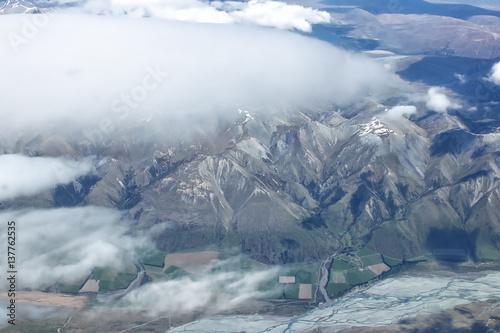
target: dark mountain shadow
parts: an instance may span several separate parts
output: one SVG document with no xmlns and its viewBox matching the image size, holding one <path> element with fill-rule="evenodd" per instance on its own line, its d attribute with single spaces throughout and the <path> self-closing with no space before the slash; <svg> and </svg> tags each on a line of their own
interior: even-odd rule
<svg viewBox="0 0 500 333">
<path fill-rule="evenodd" d="M 426 246 L 438 260 L 447 261 L 465 261 L 468 253 L 467 234 L 461 229 L 457 228 L 441 229 L 433 227 L 430 230 L 426 240 Z"/>
<path fill-rule="evenodd" d="M 433 140 L 431 148 L 431 155 L 442 156 L 449 153 L 455 156 L 461 155 L 467 151 L 473 146 L 477 139 L 477 136 L 465 130 L 461 129 L 455 129 L 450 131 L 438 134 Z"/>
<path fill-rule="evenodd" d="M 478 229 L 471 233 L 468 233 L 460 228 L 448 228 L 444 229 L 432 227 L 429 232 L 426 239 L 426 246 L 429 251 L 431 251 L 437 260 L 448 262 L 458 262 L 465 261 L 470 258 L 475 261 L 477 259 L 476 252 L 476 246 L 478 235 Z"/>
<path fill-rule="evenodd" d="M 500 102 L 500 87 L 496 86 L 485 79 L 489 76 L 493 65 L 498 62 L 500 58 L 492 59 L 480 59 L 463 57 L 443 56 L 428 56 L 417 62 L 414 63 L 404 70 L 396 73 L 405 80 L 413 82 L 422 82 L 431 86 L 443 86 L 452 90 L 459 94 L 468 98 L 472 97 L 481 103 Z"/>
<path fill-rule="evenodd" d="M 94 175 L 88 175 L 86 176 L 80 177 L 74 182 L 64 185 L 60 185 L 56 187 L 53 193 L 53 198 L 58 208 L 59 207 L 73 207 L 83 202 L 85 198 L 90 192 L 91 188 L 99 181 L 101 180 L 101 177 Z"/>
</svg>

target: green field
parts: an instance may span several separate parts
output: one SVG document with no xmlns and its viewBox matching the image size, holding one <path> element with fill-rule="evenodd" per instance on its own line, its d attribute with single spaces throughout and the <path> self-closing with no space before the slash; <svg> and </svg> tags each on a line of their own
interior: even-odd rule
<svg viewBox="0 0 500 333">
<path fill-rule="evenodd" d="M 352 286 L 354 286 L 365 283 L 377 276 L 374 273 L 369 270 L 364 270 L 360 271 L 357 269 L 353 269 L 351 270 L 347 270 L 346 273 L 346 282 Z"/>
<path fill-rule="evenodd" d="M 331 270 L 341 271 L 342 270 L 352 269 L 353 267 L 353 266 L 342 260 L 339 260 L 335 259 L 332 264 L 331 266 Z"/>
<path fill-rule="evenodd" d="M 167 268 L 164 273 L 166 275 L 167 279 L 172 280 L 179 279 L 190 275 L 189 273 L 176 266 L 171 266 Z"/>
<path fill-rule="evenodd" d="M 407 259 L 406 261 L 409 262 L 421 262 L 428 261 L 430 258 L 429 257 L 424 255 L 425 256 L 421 256 Z"/>
<path fill-rule="evenodd" d="M 112 267 L 96 268 L 88 279 L 99 280 L 99 291 L 102 291 L 127 288 L 130 283 L 137 277 L 137 270 L 134 264 L 129 263 L 118 269 Z"/>
<path fill-rule="evenodd" d="M 393 267 L 402 264 L 403 261 L 400 259 L 394 258 L 387 256 L 383 256 L 384 261 L 388 266 Z"/>
<path fill-rule="evenodd" d="M 295 278 L 296 276 L 296 283 L 301 284 L 309 284 L 314 283 L 313 278 L 314 273 L 309 271 L 301 270 L 300 270 L 296 273 Z"/>
<path fill-rule="evenodd" d="M 375 252 L 366 247 L 364 247 L 364 248 L 360 250 L 355 254 L 359 257 L 363 257 L 373 255 L 379 254 Z"/>
<path fill-rule="evenodd" d="M 84 277 L 79 280 L 70 282 L 67 282 L 63 280 L 62 282 L 58 284 L 57 288 L 60 292 L 67 293 L 78 293 L 81 288 L 86 281 L 88 277 Z"/>
<path fill-rule="evenodd" d="M 500 250 L 485 242 L 481 240 L 478 240 L 476 245 L 478 254 L 484 259 L 493 261 L 500 260 Z"/>
<path fill-rule="evenodd" d="M 166 254 L 167 253 L 156 250 L 141 250 L 139 254 L 139 260 L 145 265 L 155 266 L 159 267 L 163 267 Z"/>
<path fill-rule="evenodd" d="M 329 295 L 335 295 L 340 292 L 350 289 L 352 286 L 348 284 L 342 283 L 328 283 L 327 288 L 326 288 Z"/>
<path fill-rule="evenodd" d="M 121 273 L 117 273 L 114 279 L 112 280 L 101 280 L 99 284 L 99 290 L 101 291 L 119 289 L 123 289 L 127 288 L 132 281 L 136 278 L 137 274 Z"/>
<path fill-rule="evenodd" d="M 283 285 L 278 283 L 278 277 L 274 277 L 270 279 L 259 284 L 258 289 L 259 292 L 266 293 L 266 297 L 273 299 L 282 299 L 283 297 Z"/>
<path fill-rule="evenodd" d="M 286 300 L 287 299 L 298 299 L 299 295 L 299 284 L 297 283 L 295 284 L 288 284 L 284 285 L 284 290 Z"/>
<path fill-rule="evenodd" d="M 371 255 L 360 257 L 360 259 L 363 265 L 366 267 L 379 264 L 384 263 L 381 255 L 379 254 L 375 254 Z"/>
<path fill-rule="evenodd" d="M 58 285 L 58 290 L 63 293 L 77 293 L 81 289 L 82 285 L 74 284 L 70 284 L 62 283 Z"/>
</svg>

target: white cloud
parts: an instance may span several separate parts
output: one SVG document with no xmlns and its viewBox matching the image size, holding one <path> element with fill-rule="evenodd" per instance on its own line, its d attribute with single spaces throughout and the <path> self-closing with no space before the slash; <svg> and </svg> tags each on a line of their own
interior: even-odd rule
<svg viewBox="0 0 500 333">
<path fill-rule="evenodd" d="M 178 22 L 174 21 L 81 15 L 67 15 L 59 13 L 50 19 L 34 38 L 17 46 L 18 50 L 14 51 L 7 38 L 1 39 L 2 62 L 9 66 L 0 66 L 0 89 L 2 93 L 1 128 L 5 133 L 12 129 L 17 133 L 24 126 L 51 126 L 75 124 L 80 128 L 86 125 L 101 128 L 121 126 L 123 122 L 131 123 L 154 116 L 157 124 L 163 121 L 172 128 L 172 122 L 160 117 L 184 117 L 187 113 L 194 117 L 201 117 L 211 110 L 236 112 L 236 105 L 258 108 L 309 105 L 316 102 L 337 103 L 349 103 L 384 90 L 396 77 L 385 71 L 381 65 L 363 56 L 349 53 L 324 42 L 308 38 L 290 32 L 251 27 Z M 7 15 L 2 17 L 0 34 L 21 33 L 26 15 Z"/>
<path fill-rule="evenodd" d="M 439 87 L 432 87 L 428 90 L 427 97 L 427 108 L 435 111 L 442 112 L 446 112 L 448 108 L 452 107 L 452 103 L 443 92 L 445 88 Z"/>
<path fill-rule="evenodd" d="M 391 133 L 395 131 L 397 133 L 405 132 L 410 124 L 410 122 L 407 118 L 411 115 L 417 112 L 417 108 L 412 105 L 398 105 L 382 113 L 380 119 L 384 125 L 381 124 L 376 121 L 370 124 L 374 124 L 370 127 L 374 128 L 378 126 L 382 126 L 381 131 L 383 126 L 388 124 L 389 128 L 384 130 L 390 131 Z"/>
<path fill-rule="evenodd" d="M 72 282 L 86 277 L 95 266 L 106 266 L 119 267 L 123 262 L 124 255 L 131 252 L 144 241 L 141 237 L 134 237 L 126 235 L 127 230 L 124 223 L 120 223 L 121 213 L 109 209 L 94 207 L 70 208 L 46 210 L 9 211 L 0 214 L 0 221 L 15 221 L 17 238 L 16 249 L 16 267 L 20 278 L 18 288 L 45 288 L 52 285 L 62 278 L 67 282 Z M 2 239 L 7 239 L 6 228 L 2 228 L 0 232 Z M 3 267 L 7 267 L 5 255 L 0 261 Z M 5 286 L 3 279 L 0 286 Z"/>
<path fill-rule="evenodd" d="M 460 84 L 464 84 L 468 82 L 468 80 L 467 75 L 463 74 L 455 73 L 454 76 L 456 78 L 459 80 Z"/>
<path fill-rule="evenodd" d="M 127 308 L 147 310 L 149 315 L 154 317 L 163 314 L 173 315 L 190 313 L 197 310 L 203 310 L 213 313 L 230 309 L 252 298 L 267 297 L 278 290 L 259 290 L 262 284 L 272 280 L 277 281 L 279 269 L 276 267 L 264 269 L 258 269 L 243 271 L 239 269 L 221 271 L 210 266 L 206 271 L 198 276 L 188 277 L 173 280 L 150 283 L 132 291 L 124 297 L 123 302 Z M 222 262 L 215 265 L 220 266 L 226 264 Z"/>
<path fill-rule="evenodd" d="M 252 0 L 248 2 L 227 1 L 229 2 L 214 2 L 213 4 L 229 12 L 229 15 L 233 18 L 235 23 L 251 24 L 274 27 L 281 29 L 295 29 L 307 32 L 311 32 L 312 28 L 311 24 L 322 24 L 329 23 L 331 19 L 329 13 L 297 5 L 291 5 L 278 1 Z"/>
<path fill-rule="evenodd" d="M 251 0 L 247 2 L 233 1 L 214 1 L 210 2 L 195 0 L 144 0 L 139 2 L 132 0 L 89 0 L 82 3 L 84 8 L 89 12 L 99 14 L 128 15 L 138 17 L 149 17 L 193 22 L 216 23 L 232 23 L 273 27 L 281 29 L 294 29 L 308 32 L 312 30 L 312 24 L 324 24 L 330 22 L 330 16 L 327 12 L 298 5 L 291 5 L 281 1 L 261 0 Z"/>
<path fill-rule="evenodd" d="M 488 78 L 489 81 L 497 85 L 500 85 L 500 62 L 497 62 L 492 68 L 490 76 Z"/>
<path fill-rule="evenodd" d="M 384 114 L 384 118 L 390 120 L 397 121 L 406 116 L 407 117 L 413 114 L 417 111 L 416 107 L 411 105 L 401 105 L 393 107 Z"/>
<path fill-rule="evenodd" d="M 45 190 L 50 189 L 58 185 L 69 183 L 77 178 L 90 172 L 93 168 L 90 160 L 77 161 L 60 158 L 38 157 L 28 157 L 19 155 L 8 154 L 4 155 L 0 155 L 0 200 L 13 199 L 19 196 L 26 195 L 33 195 Z"/>
</svg>

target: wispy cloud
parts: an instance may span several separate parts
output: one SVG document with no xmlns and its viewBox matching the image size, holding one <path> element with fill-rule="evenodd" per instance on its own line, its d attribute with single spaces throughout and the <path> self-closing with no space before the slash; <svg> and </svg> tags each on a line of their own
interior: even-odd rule
<svg viewBox="0 0 500 333">
<path fill-rule="evenodd" d="M 251 298 L 266 297 L 278 291 L 262 286 L 272 280 L 277 281 L 279 267 L 248 270 L 244 271 L 235 267 L 239 258 L 234 258 L 225 261 L 219 262 L 207 268 L 205 272 L 197 276 L 181 278 L 181 279 L 146 284 L 126 295 L 122 302 L 128 307 L 148 311 L 149 316 L 156 316 L 160 314 L 184 314 L 199 310 L 203 310 L 213 313 L 234 308 Z M 228 266 L 228 262 L 234 269 L 220 269 L 224 266 Z"/>
<path fill-rule="evenodd" d="M 86 277 L 94 267 L 101 267 L 105 266 L 118 267 L 123 264 L 124 258 L 130 260 L 135 248 L 144 245 L 142 237 L 133 237 L 126 234 L 128 230 L 121 221 L 121 214 L 113 210 L 95 207 L 86 207 L 82 208 L 71 208 L 43 210 L 8 211 L 0 214 L 0 221 L 15 221 L 17 225 L 16 232 L 17 237 L 16 250 L 19 279 L 18 289 L 27 288 L 45 288 L 54 284 L 62 279 L 66 282 L 73 282 Z M 2 228 L 0 237 L 6 239 L 6 228 Z M 1 265 L 6 267 L 5 256 L 0 261 Z M 5 286 L 6 281 L 1 280 L 0 286 Z"/>
<path fill-rule="evenodd" d="M 11 154 L 0 155 L 0 200 L 13 199 L 19 196 L 36 194 L 42 191 L 50 189 L 58 185 L 69 183 L 79 177 L 91 172 L 93 169 L 92 161 L 88 159 L 77 161 L 60 158 L 38 157 L 29 157 Z"/>
<path fill-rule="evenodd" d="M 381 116 L 381 120 L 389 126 L 391 130 L 400 131 L 406 131 L 410 122 L 408 119 L 408 117 L 417 112 L 417 108 L 412 105 L 399 105 L 387 110 Z"/>
<path fill-rule="evenodd" d="M 390 109 L 384 114 L 384 118 L 390 120 L 397 121 L 406 116 L 409 116 L 415 113 L 416 113 L 417 109 L 415 106 L 409 105 L 400 105 L 394 107 Z"/>
<path fill-rule="evenodd" d="M 467 75 L 463 74 L 456 73 L 455 72 L 454 77 L 458 79 L 460 84 L 464 84 L 467 83 L 468 80 Z"/>
<path fill-rule="evenodd" d="M 19 278 L 17 289 L 45 289 L 59 282 L 70 283 L 82 282 L 95 267 L 114 267 L 118 269 L 135 258 L 138 249 L 145 249 L 152 241 L 143 234 L 131 236 L 121 213 L 110 209 L 95 207 L 61 208 L 60 209 L 8 211 L 0 213 L 0 221 L 16 221 L 16 268 Z M 265 297 L 280 291 L 269 287 L 269 281 L 276 281 L 279 274 L 279 267 L 256 266 L 251 269 L 242 269 L 242 257 L 237 256 L 229 259 L 216 261 L 198 274 L 173 280 L 151 282 L 131 291 L 119 303 L 132 311 L 145 311 L 152 316 L 160 314 L 185 314 L 200 310 L 215 313 L 233 308 L 252 298 Z M 1 228 L 0 237 L 7 239 L 6 228 Z M 0 288 L 6 288 L 8 281 L 3 279 L 0 283 Z M 6 256 L 0 259 L 0 265 L 6 266 Z"/>
</svg>

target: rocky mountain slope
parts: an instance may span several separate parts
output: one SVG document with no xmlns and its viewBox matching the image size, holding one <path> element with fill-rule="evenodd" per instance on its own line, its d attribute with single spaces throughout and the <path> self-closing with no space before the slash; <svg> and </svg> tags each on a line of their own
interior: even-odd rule
<svg viewBox="0 0 500 333">
<path fill-rule="evenodd" d="M 438 251 L 456 251 L 476 260 L 500 259 L 500 209 L 498 140 L 496 131 L 474 133 L 459 116 L 440 112 L 422 112 L 396 121 L 388 116 L 388 105 L 365 102 L 335 110 L 330 107 L 306 108 L 285 113 L 259 110 L 235 112 L 234 122 L 224 119 L 182 140 L 168 135 L 168 130 L 147 122 L 104 142 L 92 142 L 88 139 L 52 134 L 26 135 L 16 143 L 1 142 L 3 153 L 22 153 L 35 156 L 96 156 L 97 173 L 29 199 L 25 198 L 4 202 L 1 209 L 23 206 L 27 200 L 34 206 L 45 207 L 91 205 L 114 207 L 126 212 L 132 221 L 131 230 L 154 230 L 157 249 L 170 252 L 215 245 L 221 249 L 237 247 L 257 260 L 268 263 L 284 263 L 323 259 L 338 249 L 354 250 L 367 246 L 385 255 L 407 259 Z M 150 140 L 151 136 L 162 139 Z"/>
</svg>

